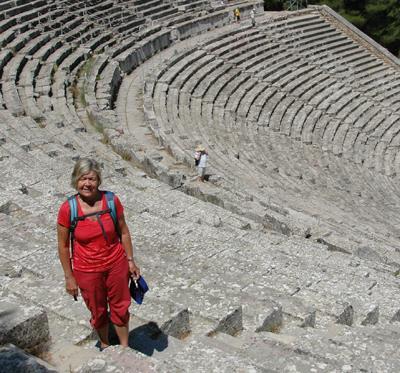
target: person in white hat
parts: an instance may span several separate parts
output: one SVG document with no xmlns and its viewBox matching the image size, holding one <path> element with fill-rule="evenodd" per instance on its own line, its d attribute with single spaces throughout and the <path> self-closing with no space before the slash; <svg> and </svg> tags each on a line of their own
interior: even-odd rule
<svg viewBox="0 0 400 373">
<path fill-rule="evenodd" d="M 254 28 L 256 24 L 255 17 L 255 12 L 256 10 L 254 6 L 253 7 L 251 11 L 250 12 L 250 16 L 252 25 Z"/>
<path fill-rule="evenodd" d="M 195 166 L 197 167 L 198 175 L 198 180 L 204 182 L 205 180 L 205 175 L 208 157 L 208 153 L 203 145 L 197 145 L 195 149 L 194 157 L 195 161 Z"/>
</svg>

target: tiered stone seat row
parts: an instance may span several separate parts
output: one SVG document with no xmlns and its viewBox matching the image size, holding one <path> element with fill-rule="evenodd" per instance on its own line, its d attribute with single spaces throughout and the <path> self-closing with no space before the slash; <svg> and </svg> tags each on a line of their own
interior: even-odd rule
<svg viewBox="0 0 400 373">
<path fill-rule="evenodd" d="M 18 82 L 19 74 L 14 74 L 10 77 L 5 77 L 8 82 L 4 87 L 6 94 L 2 93 L 0 103 L 17 115 L 22 115 L 25 111 L 20 95 L 26 103 L 27 111 L 36 118 L 42 118 L 41 111 L 51 111 L 52 107 L 48 96 L 54 93 L 50 89 L 51 76 L 54 70 L 79 44 L 84 44 L 92 51 L 110 48 L 121 40 L 115 39 L 114 29 L 123 36 L 129 32 L 137 31 L 140 26 L 144 24 L 144 18 L 136 18 L 137 9 L 128 6 L 122 2 L 120 7 L 114 7 L 112 2 L 97 2 L 99 1 L 77 3 L 68 1 L 64 1 L 60 3 L 52 2 L 47 14 L 40 12 L 44 4 L 37 2 L 19 7 L 12 8 L 13 19 L 4 24 L 4 28 L 11 26 L 4 37 L 3 46 L 9 48 L 13 54 L 24 47 L 21 53 L 21 64 L 17 66 L 14 62 L 10 65 L 21 70 L 26 62 L 24 56 L 27 52 L 34 56 L 35 62 L 28 65 L 35 73 L 32 78 L 35 99 L 31 97 L 32 87 L 26 86 L 27 80 L 24 81 L 24 87 L 18 90 Z M 40 32 L 36 30 L 30 32 L 26 25 L 26 21 L 29 21 L 31 26 L 39 26 L 46 34 L 38 41 Z M 137 38 L 133 38 L 131 42 L 118 44 L 126 48 L 137 42 Z M 148 10 L 149 15 L 157 13 L 157 3 L 155 7 Z M 65 49 L 62 44 L 64 40 L 74 45 Z M 104 27 L 99 25 L 103 25 L 114 30 L 105 32 Z M 50 58 L 49 53 L 55 53 L 59 56 Z M 32 44 L 33 48 L 28 52 L 28 42 Z M 66 77 L 66 85 L 74 79 Z M 82 54 L 78 59 L 86 58 L 88 54 Z M 65 9 L 73 12 L 65 16 Z M 49 62 L 36 60 L 36 56 Z M 58 42 L 54 40 L 54 36 L 59 36 Z M 30 12 L 26 19 L 25 15 L 26 11 Z M 84 27 L 79 27 L 83 19 Z M 37 100 L 38 108 L 33 104 Z M 7 62 L 7 54 L 3 61 Z M 10 43 L 14 41 L 15 46 Z M 142 33 L 144 37 L 147 33 Z"/>
<path fill-rule="evenodd" d="M 357 62 L 354 64 L 349 60 L 343 59 L 341 56 L 341 62 L 344 62 L 348 65 L 352 72 L 350 75 L 355 77 L 354 81 L 359 78 L 362 82 L 362 76 L 360 79 L 360 74 L 364 74 L 362 72 L 367 70 L 369 75 L 368 82 L 372 83 L 373 81 L 377 82 L 379 80 L 380 83 L 382 82 L 380 79 L 371 77 L 372 74 L 375 74 L 374 66 L 378 66 L 379 69 L 377 73 L 382 74 L 382 70 L 385 75 L 383 76 L 392 75 L 393 77 L 393 71 L 391 75 L 385 71 L 390 71 L 389 67 L 382 66 L 381 68 L 382 63 L 378 61 L 374 60 L 374 58 L 370 56 L 365 56 L 365 62 L 358 57 L 354 60 L 362 62 Z M 334 111 L 328 107 L 323 107 L 325 111 L 327 108 L 329 113 L 339 117 L 342 120 L 346 120 L 347 114 L 341 114 L 340 115 L 338 111 Z M 321 61 L 320 65 L 329 72 L 329 65 L 327 66 L 324 61 Z M 369 86 L 363 89 L 363 91 L 367 91 L 374 90 L 374 86 Z M 358 83 L 348 82 L 352 85 L 358 90 L 359 89 L 358 79 L 357 82 Z M 274 82 L 279 80 L 279 76 L 275 79 L 272 74 L 271 81 Z M 340 78 L 340 73 L 335 71 L 335 76 Z M 342 103 L 346 103 L 346 102 L 342 94 Z M 339 148 L 334 148 L 341 154 L 340 146 Z M 352 100 L 347 100 L 347 103 L 351 103 L 354 101 Z M 308 102 L 312 96 L 308 96 L 309 97 L 306 98 Z M 355 109 L 354 104 L 351 110 L 354 111 Z M 377 84 L 376 83 L 375 87 L 377 87 L 381 84 Z M 370 60 L 372 64 L 367 65 Z M 329 95 L 327 90 L 327 95 L 321 97 L 325 97 Z M 364 66 L 369 68 L 366 70 Z M 282 82 L 280 85 L 282 89 Z M 305 67 L 308 69 L 310 67 Z M 285 82 L 286 79 L 282 81 Z"/>
<path fill-rule="evenodd" d="M 179 9 L 186 11 L 203 10 L 209 8 L 210 5 L 208 1 L 199 0 L 178 0 L 176 3 Z"/>
<path fill-rule="evenodd" d="M 37 37 L 29 42 L 36 47 L 30 51 L 33 58 L 26 61 L 23 52 L 29 48 L 27 44 L 21 52 L 21 64 L 16 65 L 19 70 L 23 67 L 21 74 L 23 80 L 19 82 L 19 74 L 13 74 L 8 87 L 8 83 L 4 86 L 7 90 L 5 107 L 12 110 L 15 115 L 21 115 L 25 113 L 33 117 L 45 127 L 48 120 L 55 120 L 58 125 L 72 125 L 77 131 L 84 130 L 88 123 L 88 118 L 81 112 L 76 116 L 75 109 L 71 107 L 76 98 L 72 98 L 66 101 L 62 98 L 68 93 L 68 86 L 74 81 L 73 72 L 78 70 L 88 56 L 88 50 L 78 49 L 72 54 L 77 45 L 84 43 L 87 39 L 93 41 L 85 44 L 92 50 L 100 49 L 104 40 L 110 47 L 113 42 L 108 35 L 100 35 L 101 30 L 93 23 L 85 22 L 84 28 L 80 27 L 76 33 L 75 29 L 79 26 L 82 16 L 87 20 L 88 14 L 93 15 L 96 11 L 96 4 L 94 3 L 91 10 L 85 6 L 87 12 L 81 13 L 79 9 L 74 13 L 65 16 L 60 13 L 62 5 L 70 7 L 70 3 L 60 4 L 52 16 L 57 17 L 52 20 L 50 15 L 41 17 L 41 21 L 32 20 L 32 24 L 40 24 L 41 30 L 49 32 L 40 39 L 44 41 L 37 42 Z M 74 44 L 65 48 L 63 44 L 64 40 Z M 116 69 L 110 64 L 111 69 L 105 70 L 107 77 L 111 75 L 106 71 Z M 143 32 L 143 36 L 150 35 L 155 31 Z M 111 93 L 111 102 L 116 98 L 115 93 Z M 80 122 L 86 117 L 86 122 L 83 126 Z M 17 37 L 18 45 L 24 46 Z M 54 21 L 51 25 L 45 21 Z M 102 93 L 97 97 L 102 100 Z M 109 85 L 103 86 L 106 90 Z M 99 92 L 105 91 L 102 87 Z M 19 30 L 14 34 L 18 36 Z M 6 57 L 3 62 L 8 62 Z M 55 40 L 53 36 L 59 36 Z M 105 107 L 111 107 L 108 103 Z"/>
<path fill-rule="evenodd" d="M 22 139 L 24 137 L 22 134 L 21 139 L 21 140 L 19 140 L 18 139 L 19 134 L 16 132 L 9 132 L 9 137 L 18 143 L 20 143 L 20 141 L 24 142 Z M 30 146 L 32 152 L 32 146 L 36 146 L 40 144 L 37 144 L 35 145 L 31 144 Z M 136 203 L 132 203 L 133 206 L 138 206 L 138 205 L 137 201 Z M 149 224 L 148 223 L 150 222 L 143 221 L 143 223 Z M 16 130 L 21 129 L 20 127 L 17 127 Z M 160 223 L 154 222 L 154 224 L 158 224 Z M 264 261 L 260 260 L 260 263 Z M 45 130 L 42 130 L 42 134 L 43 132 Z M 137 195 L 136 198 L 139 198 Z M 224 257 L 226 260 L 225 254 Z M 192 239 L 196 240 L 195 238 Z M 150 251 L 150 246 L 149 249 Z M 20 130 L 19 132 L 21 132 Z M 44 141 L 43 139 L 42 141 Z M 140 203 L 139 204 L 140 206 Z M 173 216 L 173 213 L 172 214 Z"/>
<path fill-rule="evenodd" d="M 77 97 L 73 97 L 68 88 L 74 80 L 74 76 L 88 57 L 90 50 L 100 50 L 102 46 L 97 44 L 96 35 L 99 34 L 99 38 L 105 38 L 107 45 L 112 45 L 107 35 L 100 35 L 101 29 L 93 23 L 85 22 L 84 27 L 77 30 L 81 18 L 74 13 L 66 16 L 60 15 L 52 24 L 46 23 L 46 19 L 51 20 L 44 17 L 41 26 L 42 30 L 47 32 L 38 44 L 35 38 L 29 42 L 37 47 L 31 50 L 32 58 L 28 58 L 27 63 L 22 53 L 30 47 L 26 46 L 21 51 L 21 59 L 25 65 L 18 63 L 18 69 L 24 67 L 20 73 L 12 81 L 12 88 L 15 93 L 12 97 L 16 103 L 10 106 L 9 93 L 7 99 L 8 105 L 4 107 L 13 110 L 14 115 L 21 115 L 25 113 L 33 117 L 44 127 L 54 124 L 61 129 L 72 126 L 75 134 L 86 130 L 88 123 L 88 118 L 84 111 L 80 110 L 76 114 L 73 105 L 76 105 Z M 111 75 L 106 71 L 111 71 L 116 67 L 103 65 L 101 70 L 106 73 L 106 77 Z M 143 32 L 143 36 L 151 35 L 155 32 L 151 30 Z M 88 49 L 82 48 L 74 49 L 79 45 L 85 43 Z M 111 101 L 115 100 L 115 93 L 111 93 Z M 66 49 L 64 41 L 70 43 Z M 57 7 L 56 11 L 58 16 L 60 11 Z M 91 40 L 89 45 L 85 40 Z M 102 93 L 97 97 L 102 99 Z M 64 96 L 69 96 L 66 101 Z M 19 76 L 23 77 L 21 82 Z M 98 78 L 96 77 L 96 87 Z"/>
<path fill-rule="evenodd" d="M 108 160 L 103 157 L 106 169 L 105 184 L 122 196 L 126 209 L 126 214 L 134 229 L 137 255 L 147 279 L 152 287 L 143 309 L 133 307 L 134 315 L 147 319 L 150 309 L 154 310 L 164 303 L 182 311 L 189 306 L 191 313 L 190 327 L 197 332 L 204 333 L 219 326 L 225 312 L 237 310 L 234 325 L 226 322 L 220 331 L 234 334 L 245 328 L 236 338 L 239 344 L 257 338 L 254 329 L 271 326 L 262 322 L 270 312 L 283 312 L 283 324 L 277 323 L 283 337 L 287 331 L 294 335 L 303 335 L 299 325 L 318 328 L 312 334 L 319 335 L 319 329 L 330 325 L 345 307 L 338 303 L 338 294 L 347 294 L 350 290 L 361 297 L 353 302 L 357 325 L 366 319 L 370 302 L 379 302 L 380 323 L 388 322 L 397 310 L 393 295 L 396 290 L 395 278 L 389 273 L 385 274 L 386 267 L 379 264 L 376 271 L 363 262 L 354 270 L 353 279 L 349 284 L 343 281 L 343 270 L 350 267 L 345 254 L 328 252 L 319 245 L 308 244 L 306 249 L 302 240 L 240 229 L 247 224 L 247 220 L 233 215 L 217 207 L 210 208 L 176 191 L 171 191 L 156 182 L 135 177 L 127 164 L 122 165 L 128 174 L 121 183 L 121 176 L 110 153 Z M 2 112 L 2 119 L 9 125 L 0 132 L 6 140 L 1 147 L 2 156 L 8 155 L 14 163 L 5 163 L 2 169 L 2 182 L 14 181 L 9 199 L 32 214 L 34 218 L 21 220 L 9 215 L 9 226 L 15 227 L 12 235 L 2 229 L 2 237 L 14 247 L 12 258 L 17 260 L 33 274 L 37 274 L 34 284 L 24 275 L 18 279 L 2 282 L 1 287 L 28 299 L 50 311 L 51 332 L 56 333 L 56 320 L 69 320 L 70 326 L 56 337 L 58 342 L 89 333 L 89 328 L 79 325 L 88 315 L 82 302 L 69 306 L 69 297 L 53 297 L 63 291 L 62 275 L 58 271 L 49 274 L 49 269 L 55 261 L 54 236 L 50 227 L 58 205 L 69 191 L 69 177 L 65 170 L 70 167 L 74 156 L 90 144 L 97 148 L 97 141 L 92 142 L 87 135 L 85 143 L 78 144 L 68 135 L 70 142 L 76 149 L 66 148 L 61 153 L 57 148 L 64 137 L 49 137 L 48 129 L 38 127 L 34 121 L 23 123 Z M 36 218 L 43 210 L 38 210 L 37 199 L 41 194 L 47 194 L 46 212 L 41 219 Z M 27 228 L 33 235 L 30 242 L 30 255 L 21 243 Z M 337 325 L 342 330 L 360 337 L 366 330 L 356 326 L 352 329 Z M 266 341 L 258 347 L 265 353 L 273 342 L 273 335 L 265 334 Z M 375 287 L 371 295 L 366 294 L 377 277 L 387 285 Z M 287 360 L 300 356 L 288 346 Z M 203 344 L 222 347 L 215 340 L 205 338 Z M 222 226 L 209 220 L 212 215 L 220 218 Z M 46 170 L 47 182 L 35 171 Z M 172 265 L 174 274 L 163 272 Z M 15 195 L 23 184 L 25 193 Z M 51 148 L 45 143 L 51 138 L 54 142 Z M 292 295 L 298 288 L 302 289 L 297 297 Z M 333 361 L 339 358 L 339 352 L 334 352 Z M 26 175 L 39 176 L 28 181 Z M 255 366 L 265 366 L 261 359 Z M 244 255 L 250 249 L 253 256 Z M 337 263 L 343 263 L 343 267 L 336 268 Z M 207 243 L 203 240 L 205 233 L 208 238 Z M 181 288 L 176 292 L 177 281 Z M 193 231 L 193 224 L 200 226 Z M 46 272 L 46 279 L 39 279 Z M 23 161 L 29 155 L 30 162 Z M 14 173 L 17 165 L 20 173 Z M 204 270 L 209 274 L 205 279 Z M 224 284 L 217 281 L 223 278 Z M 26 142 L 28 134 L 30 142 Z"/>
<path fill-rule="evenodd" d="M 190 155 L 194 140 L 204 141 L 210 146 L 215 158 L 213 165 L 233 185 L 237 176 L 228 171 L 225 165 L 234 163 L 240 173 L 240 177 L 244 178 L 243 174 L 256 167 L 247 163 L 249 159 L 257 163 L 269 158 L 261 143 L 259 149 L 249 153 L 242 167 L 232 156 L 238 153 L 238 139 L 247 145 L 256 143 L 255 137 L 246 142 L 246 134 L 254 130 L 254 125 L 263 128 L 267 125 L 287 135 L 302 139 L 302 122 L 312 118 L 313 127 L 310 132 L 314 137 L 307 141 L 321 145 L 323 150 L 333 149 L 334 154 L 341 154 L 341 149 L 331 145 L 334 138 L 345 138 L 346 132 L 337 129 L 343 119 L 359 110 L 357 105 L 348 109 L 349 115 L 342 114 L 347 103 L 362 98 L 359 105 L 367 104 L 367 98 L 358 93 L 352 93 L 352 100 L 342 95 L 353 92 L 344 85 L 337 86 L 343 89 L 334 95 L 329 91 L 324 95 L 325 99 L 337 100 L 336 109 L 329 101 L 303 102 L 279 89 L 282 81 L 289 80 L 287 71 L 283 70 L 282 76 L 272 80 L 277 83 L 270 87 L 269 74 L 263 79 L 268 85 L 262 85 L 240 70 L 240 64 L 230 65 L 231 55 L 226 52 L 228 44 L 232 46 L 232 53 L 239 54 L 244 45 L 252 45 L 252 36 L 258 33 L 253 31 L 248 37 L 248 43 L 243 43 L 246 33 L 242 31 L 244 36 L 227 34 L 227 41 L 221 42 L 222 59 L 218 59 L 218 48 L 214 47 L 212 40 L 207 41 L 205 51 L 213 51 L 209 56 L 200 49 L 179 57 L 178 62 L 172 61 L 169 68 L 162 68 L 154 90 L 154 106 L 164 142 L 174 150 L 178 158 L 183 158 Z M 237 129 L 241 127 L 240 120 L 247 120 L 247 112 L 251 118 L 250 127 L 243 128 L 243 133 L 229 139 L 235 125 L 228 122 L 235 118 L 223 111 L 227 106 L 227 101 L 238 92 L 240 84 L 247 84 L 251 87 L 244 98 L 238 99 L 243 109 L 238 108 L 236 113 L 242 113 L 241 117 L 236 117 Z M 290 174 L 298 175 L 292 165 L 297 163 L 289 158 L 287 165 Z M 259 169 L 256 173 L 259 180 L 265 180 Z M 237 144 L 231 150 L 227 149 L 228 144 Z M 225 152 L 221 151 L 218 144 L 224 144 Z M 257 92 L 250 101 L 248 98 L 253 91 Z M 302 71 L 295 69 L 292 80 L 296 80 L 296 72 Z M 309 18 L 315 21 L 315 16 L 302 17 Z M 330 124 L 330 116 L 336 117 Z M 320 121 L 315 128 L 315 120 Z M 330 81 L 336 84 L 333 76 Z M 240 149 L 241 158 L 244 150 Z M 282 60 L 288 59 L 286 54 Z M 384 213 L 381 221 L 385 221 Z M 396 219 L 394 211 L 392 218 Z M 218 45 L 219 39 L 214 43 Z M 245 50 L 242 55 L 247 55 Z M 299 118 L 304 118 L 298 123 Z"/>
<path fill-rule="evenodd" d="M 34 29 L 34 35 L 30 31 L 28 39 L 24 38 L 17 33 L 15 41 L 15 48 L 12 44 L 8 43 L 7 48 L 13 51 L 19 52 L 22 63 L 18 63 L 15 58 L 11 62 L 8 69 L 15 68 L 19 69 L 18 74 L 9 74 L 7 70 L 5 80 L 9 81 L 8 85 L 3 86 L 3 95 L 5 95 L 5 103 L 7 108 L 11 109 L 14 115 L 22 115 L 24 111 L 19 95 L 20 94 L 26 102 L 28 114 L 32 114 L 36 118 L 42 118 L 41 112 L 44 110 L 51 110 L 51 106 L 49 96 L 52 92 L 50 88 L 52 74 L 59 64 L 72 52 L 73 48 L 64 48 L 63 42 L 74 42 L 78 44 L 84 43 L 91 39 L 93 40 L 86 45 L 93 50 L 99 47 L 110 39 L 111 34 L 106 34 L 100 35 L 101 29 L 97 28 L 93 28 L 94 24 L 86 23 L 82 29 L 81 25 L 82 19 L 77 18 L 70 15 L 64 17 L 58 16 L 64 12 L 58 8 L 54 23 L 50 24 L 42 24 L 43 31 L 49 32 L 38 38 L 40 32 Z M 30 72 L 24 74 L 24 86 L 18 94 L 17 85 L 20 71 L 26 62 L 25 55 L 31 54 L 33 59 L 29 61 Z M 74 68 L 74 64 L 81 62 L 87 56 L 87 51 L 81 50 L 80 55 L 75 58 L 75 62 L 67 69 Z M 39 108 L 35 103 L 32 93 L 38 89 L 38 95 L 43 97 L 38 97 Z M 66 76 L 64 80 L 67 85 L 70 77 Z M 58 25 L 62 26 L 54 30 L 51 28 Z M 60 36 L 55 40 L 49 36 Z M 30 44 L 34 46 L 28 50 Z"/>
<path fill-rule="evenodd" d="M 171 43 L 172 34 L 169 30 L 163 31 L 157 26 L 152 29 L 148 29 L 141 33 L 136 39 L 132 38 L 127 38 L 118 46 L 107 52 L 110 56 L 118 61 L 120 65 L 111 64 L 105 68 L 103 73 L 96 85 L 96 95 L 99 99 L 99 107 L 103 109 L 108 109 L 113 107 L 113 102 L 117 96 L 119 85 L 118 81 L 121 69 L 125 73 L 129 73 L 137 66 L 144 61 L 149 58 L 162 49 L 168 47 Z M 212 25 L 213 17 L 206 16 L 200 19 L 196 19 L 192 21 L 185 21 L 191 28 L 192 32 L 197 33 L 197 23 L 206 25 L 208 24 Z M 218 15 L 226 24 L 228 12 L 226 11 Z M 187 37 L 186 30 L 183 38 Z M 177 17 L 178 27 L 180 22 Z"/>
</svg>

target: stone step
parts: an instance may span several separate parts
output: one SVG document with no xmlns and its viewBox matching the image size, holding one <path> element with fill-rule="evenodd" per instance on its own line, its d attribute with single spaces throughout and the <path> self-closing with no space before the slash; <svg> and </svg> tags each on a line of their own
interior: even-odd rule
<svg viewBox="0 0 400 373">
<path fill-rule="evenodd" d="M 269 372 L 270 370 L 266 370 L 255 364 L 248 357 L 239 357 L 232 351 L 225 351 L 217 346 L 207 337 L 198 338 L 185 344 L 184 348 L 178 352 L 165 357 L 159 365 L 157 371 L 166 372 L 181 370 L 186 371 L 194 371 L 205 372 L 209 371 L 234 372 Z M 191 359 L 187 359 L 187 356 L 191 356 Z"/>
<path fill-rule="evenodd" d="M 12 344 L 5 344 L 0 347 L 0 356 L 1 370 L 5 372 L 11 372 L 34 371 L 46 373 L 57 373 L 56 368 L 43 360 L 27 353 Z"/>
<path fill-rule="evenodd" d="M 233 338 L 222 334 L 216 334 L 213 338 L 214 344 L 223 350 L 234 351 L 236 356 L 245 357 L 251 361 L 255 365 L 272 372 L 278 372 L 289 371 L 292 369 L 297 369 L 301 371 L 325 371 L 329 371 L 339 369 L 341 365 L 336 361 L 331 361 L 323 357 L 305 354 L 300 350 L 291 347 L 290 343 L 294 337 L 287 335 L 262 332 L 255 336 L 251 334 L 243 334 L 237 338 Z"/>
<path fill-rule="evenodd" d="M 0 345 L 11 343 L 23 349 L 37 354 L 45 349 L 50 337 L 48 318 L 46 312 L 39 307 L 34 306 L 29 302 L 24 302 L 12 295 L 7 295 L 6 291 L 1 288 L 3 296 L 0 305 L 0 312 L 2 315 L 0 329 Z"/>
</svg>

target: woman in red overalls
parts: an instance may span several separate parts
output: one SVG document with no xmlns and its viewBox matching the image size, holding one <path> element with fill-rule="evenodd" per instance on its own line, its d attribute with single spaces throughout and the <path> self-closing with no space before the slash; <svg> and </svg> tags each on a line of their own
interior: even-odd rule
<svg viewBox="0 0 400 373">
<path fill-rule="evenodd" d="M 101 171 L 97 161 L 90 159 L 81 159 L 76 163 L 72 175 L 71 184 L 77 191 L 76 197 L 78 221 L 73 232 L 73 250 L 72 261 L 70 260 L 71 210 L 68 200 L 62 204 L 59 211 L 57 224 L 58 246 L 59 256 L 65 276 L 66 291 L 76 299 L 78 295 L 78 288 L 91 314 L 91 324 L 97 331 L 100 341 L 100 350 L 109 346 L 108 331 L 109 321 L 113 323 L 122 346 L 128 346 L 129 322 L 129 308 L 131 300 L 129 289 L 129 277 L 138 278 L 140 274 L 140 270 L 134 262 L 131 236 L 124 217 L 123 207 L 118 197 L 114 196 L 114 201 L 116 213 L 116 223 L 112 218 L 106 197 L 106 193 L 97 189 L 101 183 Z M 108 307 L 111 313 L 108 317 Z"/>
</svg>

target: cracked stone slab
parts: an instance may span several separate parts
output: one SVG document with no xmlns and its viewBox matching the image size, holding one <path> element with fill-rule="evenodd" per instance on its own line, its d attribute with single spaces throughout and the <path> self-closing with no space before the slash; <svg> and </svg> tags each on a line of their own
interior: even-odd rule
<svg viewBox="0 0 400 373">
<path fill-rule="evenodd" d="M 379 319 L 379 313 L 380 315 L 379 309 L 379 305 L 371 305 L 371 306 L 361 322 L 361 325 L 374 325 L 378 323 Z"/>
<path fill-rule="evenodd" d="M 341 303 L 337 302 L 331 311 L 335 317 L 336 319 L 336 323 L 346 325 L 348 326 L 352 326 L 354 321 L 354 311 L 353 306 L 349 303 L 345 302 Z"/>
<path fill-rule="evenodd" d="M 112 372 L 114 371 L 124 373 L 132 372 L 134 366 L 134 371 L 146 373 L 150 373 L 157 372 L 157 362 L 153 359 L 149 358 L 142 354 L 129 348 L 125 348 L 120 346 L 110 346 L 101 353 L 96 356 L 85 363 L 73 369 L 72 373 Z"/>
<path fill-rule="evenodd" d="M 18 372 L 41 373 L 55 373 L 58 371 L 56 369 L 46 362 L 34 356 L 30 355 L 24 351 L 12 344 L 7 344 L 0 347 L 0 370 L 3 372 Z"/>
<path fill-rule="evenodd" d="M 49 339 L 49 328 L 47 314 L 44 310 L 36 306 L 22 302 L 14 297 L 8 296 L 4 296 L 0 301 L 0 344 L 12 343 L 23 349 L 30 350 L 36 350 L 41 348 Z"/>
</svg>

